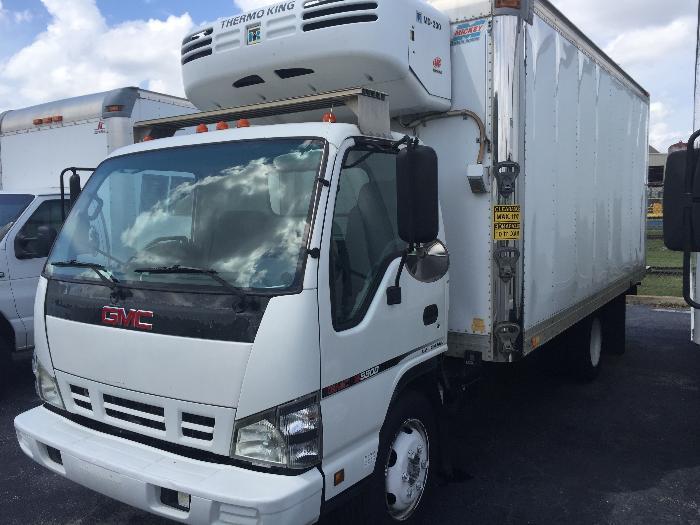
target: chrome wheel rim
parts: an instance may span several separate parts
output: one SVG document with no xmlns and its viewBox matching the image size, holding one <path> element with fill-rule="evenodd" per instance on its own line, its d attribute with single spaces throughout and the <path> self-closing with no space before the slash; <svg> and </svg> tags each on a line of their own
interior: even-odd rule
<svg viewBox="0 0 700 525">
<path fill-rule="evenodd" d="M 416 419 L 407 419 L 400 427 L 391 444 L 385 468 L 385 497 L 388 510 L 391 517 L 398 521 L 404 521 L 411 517 L 419 506 L 427 482 L 429 469 L 429 442 L 426 430 L 422 422 Z"/>
</svg>

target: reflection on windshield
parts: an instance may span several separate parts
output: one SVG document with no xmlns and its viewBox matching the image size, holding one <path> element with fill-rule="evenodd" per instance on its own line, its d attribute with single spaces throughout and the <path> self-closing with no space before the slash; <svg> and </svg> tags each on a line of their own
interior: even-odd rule
<svg viewBox="0 0 700 525">
<path fill-rule="evenodd" d="M 31 195 L 19 194 L 0 194 L 0 240 L 2 240 L 12 226 L 14 222 L 32 201 L 34 197 Z"/>
<path fill-rule="evenodd" d="M 110 276 L 129 284 L 148 283 L 203 286 L 215 286 L 205 274 L 154 271 L 177 266 L 213 271 L 237 288 L 265 290 L 285 290 L 300 284 L 299 270 L 306 243 L 311 201 L 321 165 L 324 144 L 321 140 L 279 139 L 217 144 L 152 151 L 109 159 L 94 174 L 57 240 L 48 268 L 51 276 L 94 281 L 96 276 L 83 268 L 57 267 L 50 263 L 71 260 L 100 264 Z M 151 267 L 153 272 L 142 272 Z"/>
</svg>

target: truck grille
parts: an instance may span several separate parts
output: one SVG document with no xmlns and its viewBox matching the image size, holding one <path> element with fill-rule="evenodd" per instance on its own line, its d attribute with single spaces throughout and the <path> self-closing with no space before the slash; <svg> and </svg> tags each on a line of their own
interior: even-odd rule
<svg viewBox="0 0 700 525">
<path fill-rule="evenodd" d="M 163 408 L 117 397 L 112 395 L 104 394 L 103 397 L 105 412 L 107 416 L 125 421 L 134 424 L 162 431 L 166 430 L 164 409 Z"/>
<path fill-rule="evenodd" d="M 192 61 L 208 56 L 212 54 L 212 38 L 213 28 L 208 28 L 188 36 L 183 40 L 183 44 L 181 49 L 182 65 L 184 65 Z"/>
<path fill-rule="evenodd" d="M 235 409 L 184 401 L 166 397 L 161 397 L 110 386 L 56 371 L 64 401 L 69 412 L 76 413 L 105 424 L 181 445 L 200 449 L 219 454 L 228 455 L 230 451 L 231 437 L 235 419 Z"/>
<path fill-rule="evenodd" d="M 215 420 L 214 418 L 192 414 L 184 413 L 182 415 L 181 430 L 183 435 L 190 438 L 205 441 L 212 441 L 214 436 Z"/>
<path fill-rule="evenodd" d="M 89 391 L 85 388 L 74 385 L 70 385 L 71 396 L 75 405 L 88 411 L 92 412 L 92 404 L 89 395 Z"/>
<path fill-rule="evenodd" d="M 356 0 L 309 0 L 304 5 L 304 11 L 303 18 L 305 22 L 302 29 L 306 32 L 344 25 L 360 23 L 374 22 L 378 20 L 376 12 L 378 6 L 378 2 L 359 2 Z"/>
</svg>

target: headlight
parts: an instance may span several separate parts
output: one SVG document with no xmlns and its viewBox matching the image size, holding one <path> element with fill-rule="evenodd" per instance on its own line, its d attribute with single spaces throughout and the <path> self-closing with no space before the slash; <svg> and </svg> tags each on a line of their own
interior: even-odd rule
<svg viewBox="0 0 700 525">
<path fill-rule="evenodd" d="M 321 460 L 322 419 L 318 393 L 314 394 L 236 422 L 234 431 L 233 456 L 257 464 L 268 466 L 278 466 L 296 469 L 302 469 L 314 466 Z"/>
<path fill-rule="evenodd" d="M 45 402 L 61 409 L 65 409 L 56 380 L 38 361 L 38 359 L 34 355 L 33 364 L 33 368 L 36 380 L 36 392 L 40 399 Z"/>
</svg>

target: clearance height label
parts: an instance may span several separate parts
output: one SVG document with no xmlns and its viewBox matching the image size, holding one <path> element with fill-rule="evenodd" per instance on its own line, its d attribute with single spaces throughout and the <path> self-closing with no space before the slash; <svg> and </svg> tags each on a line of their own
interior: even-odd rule
<svg viewBox="0 0 700 525">
<path fill-rule="evenodd" d="M 493 207 L 493 239 L 501 241 L 516 240 L 521 240 L 521 205 L 498 205 Z"/>
</svg>

